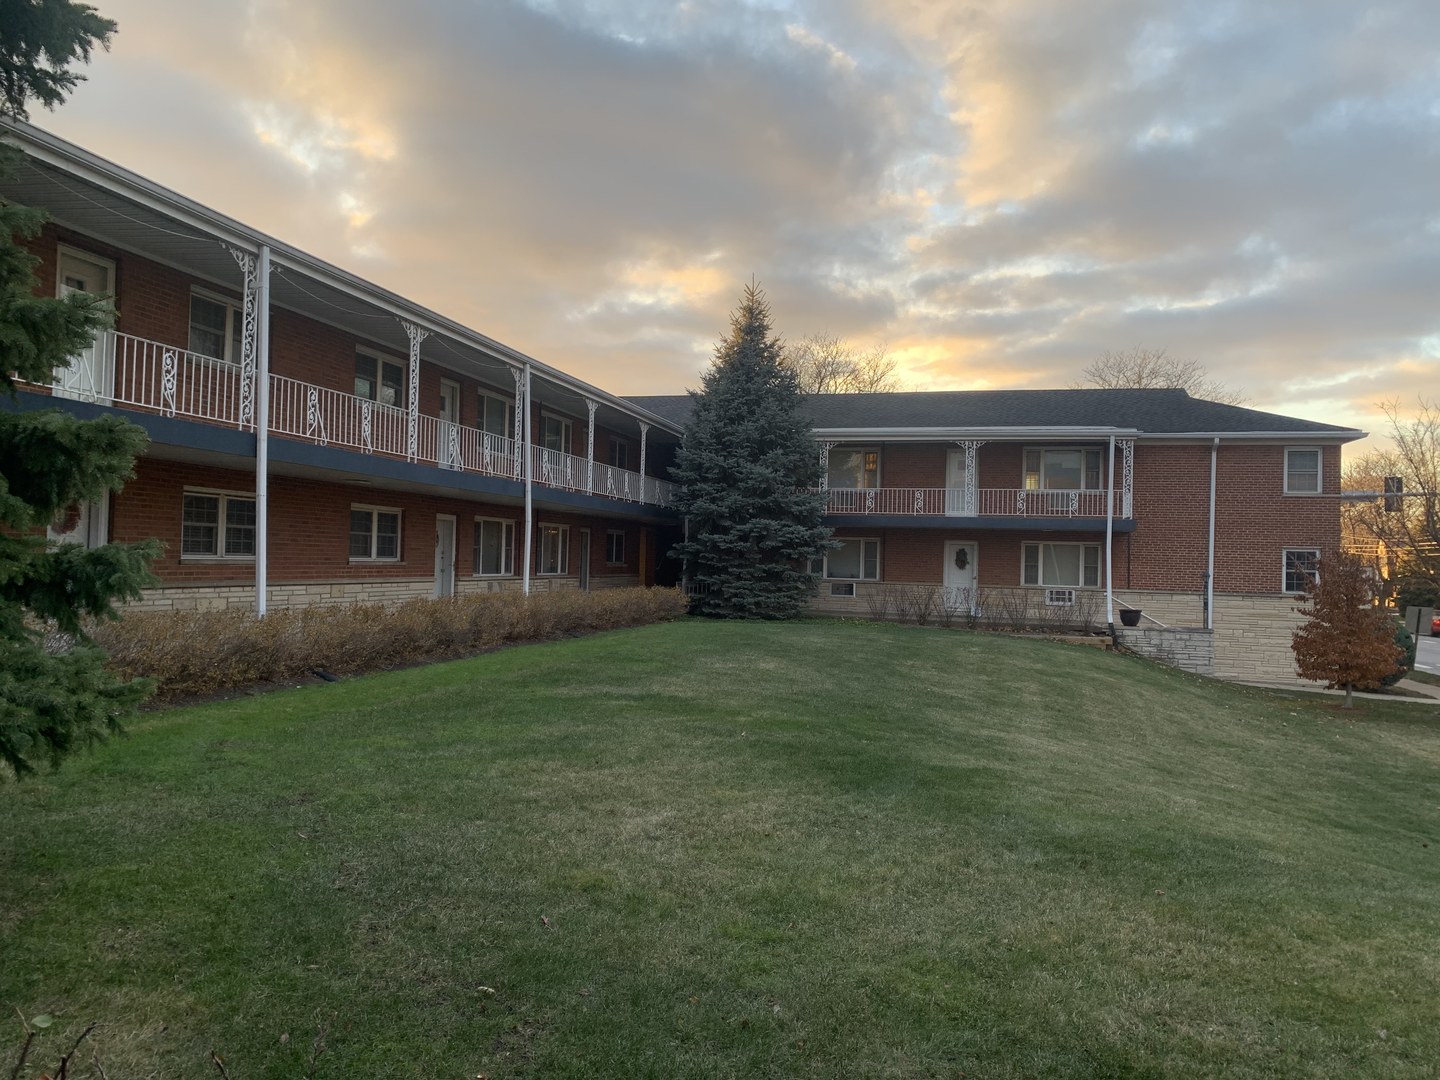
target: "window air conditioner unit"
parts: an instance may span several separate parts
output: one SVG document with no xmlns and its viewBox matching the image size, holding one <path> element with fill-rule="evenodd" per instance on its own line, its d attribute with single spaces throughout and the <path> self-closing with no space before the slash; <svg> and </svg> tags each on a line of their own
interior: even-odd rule
<svg viewBox="0 0 1440 1080">
<path fill-rule="evenodd" d="M 1046 590 L 1045 599 L 1046 606 L 1072 606 L 1075 601 L 1075 589 L 1058 589 L 1052 588 Z"/>
</svg>

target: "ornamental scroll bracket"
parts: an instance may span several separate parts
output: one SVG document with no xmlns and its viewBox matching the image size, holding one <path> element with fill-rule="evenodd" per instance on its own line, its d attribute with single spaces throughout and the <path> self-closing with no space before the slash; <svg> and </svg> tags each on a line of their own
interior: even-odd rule
<svg viewBox="0 0 1440 1080">
<path fill-rule="evenodd" d="M 831 451 L 840 443 L 833 441 L 822 441 L 818 443 L 819 481 L 819 487 L 822 492 L 828 491 L 828 476 L 829 458 Z"/>
<path fill-rule="evenodd" d="M 962 500 L 963 514 L 972 516 L 978 513 L 978 449 L 985 444 L 985 440 L 956 440 L 956 445 L 964 451 L 965 486 Z"/>
<path fill-rule="evenodd" d="M 529 451 L 523 445 L 523 422 L 524 410 L 529 408 L 528 402 L 525 398 L 525 382 L 523 369 L 516 367 L 511 367 L 515 388 L 514 398 L 515 404 L 514 410 L 513 463 L 513 474 L 515 479 L 522 479 L 524 474 L 523 465 L 523 454 Z"/>
<path fill-rule="evenodd" d="M 1121 452 L 1122 468 L 1122 481 L 1121 494 L 1122 498 L 1121 517 L 1128 519 L 1133 517 L 1133 485 L 1135 440 L 1131 439 L 1117 440 L 1116 445 Z"/>
<path fill-rule="evenodd" d="M 243 274 L 242 301 L 241 369 L 238 425 L 242 430 L 255 428 L 255 397 L 258 354 L 258 299 L 257 260 L 254 254 L 221 241 L 221 245 L 231 254 Z"/>
<path fill-rule="evenodd" d="M 409 340 L 409 374 L 407 404 L 407 461 L 418 461 L 418 438 L 420 359 L 420 345 L 431 333 L 422 327 L 401 318 L 401 324 L 405 331 Z M 439 447 L 437 447 L 437 457 L 439 457 Z"/>
</svg>

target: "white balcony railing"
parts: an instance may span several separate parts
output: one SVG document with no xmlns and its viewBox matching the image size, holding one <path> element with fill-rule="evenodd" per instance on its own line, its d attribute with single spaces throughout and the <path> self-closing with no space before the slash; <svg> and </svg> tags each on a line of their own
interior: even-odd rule
<svg viewBox="0 0 1440 1080">
<path fill-rule="evenodd" d="M 832 514 L 855 515 L 1052 518 L 1058 517 L 1103 518 L 1107 515 L 1105 491 L 1073 490 L 977 489 L 972 494 L 963 488 L 894 488 L 852 489 L 828 488 L 826 512 Z M 1115 517 L 1122 516 L 1123 494 L 1118 489 L 1114 493 Z"/>
<path fill-rule="evenodd" d="M 403 458 L 454 470 L 519 479 L 525 475 L 515 440 L 431 416 L 417 416 L 413 451 L 408 411 L 273 373 L 270 377 L 270 430 L 273 434 L 361 452 Z M 58 370 L 49 390 L 57 396 L 115 405 L 243 428 L 253 428 L 253 400 L 247 398 L 240 366 L 163 344 L 107 330 L 67 368 Z M 539 447 L 532 447 L 533 480 L 543 485 L 625 501 L 668 507 L 673 505 L 674 484 L 595 461 Z"/>
</svg>

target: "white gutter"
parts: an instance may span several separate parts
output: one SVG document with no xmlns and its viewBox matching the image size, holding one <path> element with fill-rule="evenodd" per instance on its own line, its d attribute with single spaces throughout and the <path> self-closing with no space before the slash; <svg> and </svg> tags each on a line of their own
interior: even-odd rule
<svg viewBox="0 0 1440 1080">
<path fill-rule="evenodd" d="M 256 540 L 255 565 L 257 618 L 266 616 L 268 595 L 268 429 L 270 421 L 269 394 L 269 337 L 270 325 L 269 292 L 270 252 L 267 246 L 261 244 L 256 265 L 256 353 L 255 376 L 257 380 L 256 473 Z"/>
<path fill-rule="evenodd" d="M 1355 429 L 1337 429 L 1335 430 L 1307 432 L 1301 431 L 1258 431 L 1204 432 L 1145 432 L 1138 437 L 1143 440 L 1211 440 L 1215 439 L 1238 440 L 1285 440 L 1299 445 L 1309 443 L 1333 441 L 1352 441 L 1367 437 L 1369 433 Z"/>
<path fill-rule="evenodd" d="M 1113 590 L 1113 543 L 1115 438 L 1112 434 L 1109 440 L 1107 495 L 1105 558 L 1107 629 L 1113 638 L 1115 614 Z"/>
<path fill-rule="evenodd" d="M 533 491 L 532 487 L 533 459 L 532 437 L 531 368 L 527 362 L 524 371 L 524 393 L 523 438 L 525 497 L 525 524 L 522 590 L 528 596 L 531 590 L 531 565 L 533 545 Z"/>
<path fill-rule="evenodd" d="M 25 145 L 26 156 L 63 170 L 91 184 L 115 192 L 136 203 L 206 234 L 247 250 L 271 247 L 273 264 L 297 270 L 356 299 L 431 331 L 481 350 L 501 362 L 533 365 L 546 379 L 582 395 L 594 397 L 621 412 L 678 435 L 684 430 L 674 423 L 533 358 L 450 319 L 258 231 L 28 123 L 0 119 L 0 132 Z"/>
<path fill-rule="evenodd" d="M 1133 437 L 1141 433 L 1134 428 L 1101 427 L 1011 426 L 1007 427 L 917 427 L 895 428 L 813 428 L 812 432 L 815 436 L 830 439 L 882 439 L 886 441 L 926 441 L 976 438 L 990 440 L 1018 437 L 1048 436 L 1066 438 L 1084 438 Z"/>
<path fill-rule="evenodd" d="M 1209 517 L 1207 551 L 1205 629 L 1213 631 L 1216 521 L 1216 502 L 1219 436 L 1212 441 L 1209 493 Z"/>
</svg>

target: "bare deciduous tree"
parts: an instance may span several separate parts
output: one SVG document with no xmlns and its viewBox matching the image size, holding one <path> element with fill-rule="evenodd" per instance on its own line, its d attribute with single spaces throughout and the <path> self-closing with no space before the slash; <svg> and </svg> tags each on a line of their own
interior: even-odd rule
<svg viewBox="0 0 1440 1080">
<path fill-rule="evenodd" d="M 1154 389 L 1167 388 L 1183 389 L 1193 397 L 1231 405 L 1245 405 L 1249 400 L 1237 391 L 1211 378 L 1204 366 L 1195 360 L 1171 357 L 1165 350 L 1137 347 L 1121 351 L 1106 351 L 1082 370 L 1083 378 L 1075 387 Z"/>
<path fill-rule="evenodd" d="M 1390 561 L 1382 570 L 1391 581 L 1414 577 L 1440 587 L 1440 403 L 1421 398 L 1413 418 L 1406 418 L 1395 400 L 1380 406 L 1389 421 L 1391 448 L 1372 451 L 1347 467 L 1342 488 L 1348 491 L 1383 491 L 1386 477 L 1399 477 L 1404 496 L 1393 500 L 1378 499 L 1345 503 L 1343 511 L 1349 536 L 1380 541 Z"/>
<path fill-rule="evenodd" d="M 902 389 L 896 370 L 897 362 L 889 356 L 887 347 L 882 344 L 864 350 L 828 332 L 819 332 L 785 346 L 782 362 L 796 373 L 802 391 L 808 394 L 893 392 Z"/>
</svg>

